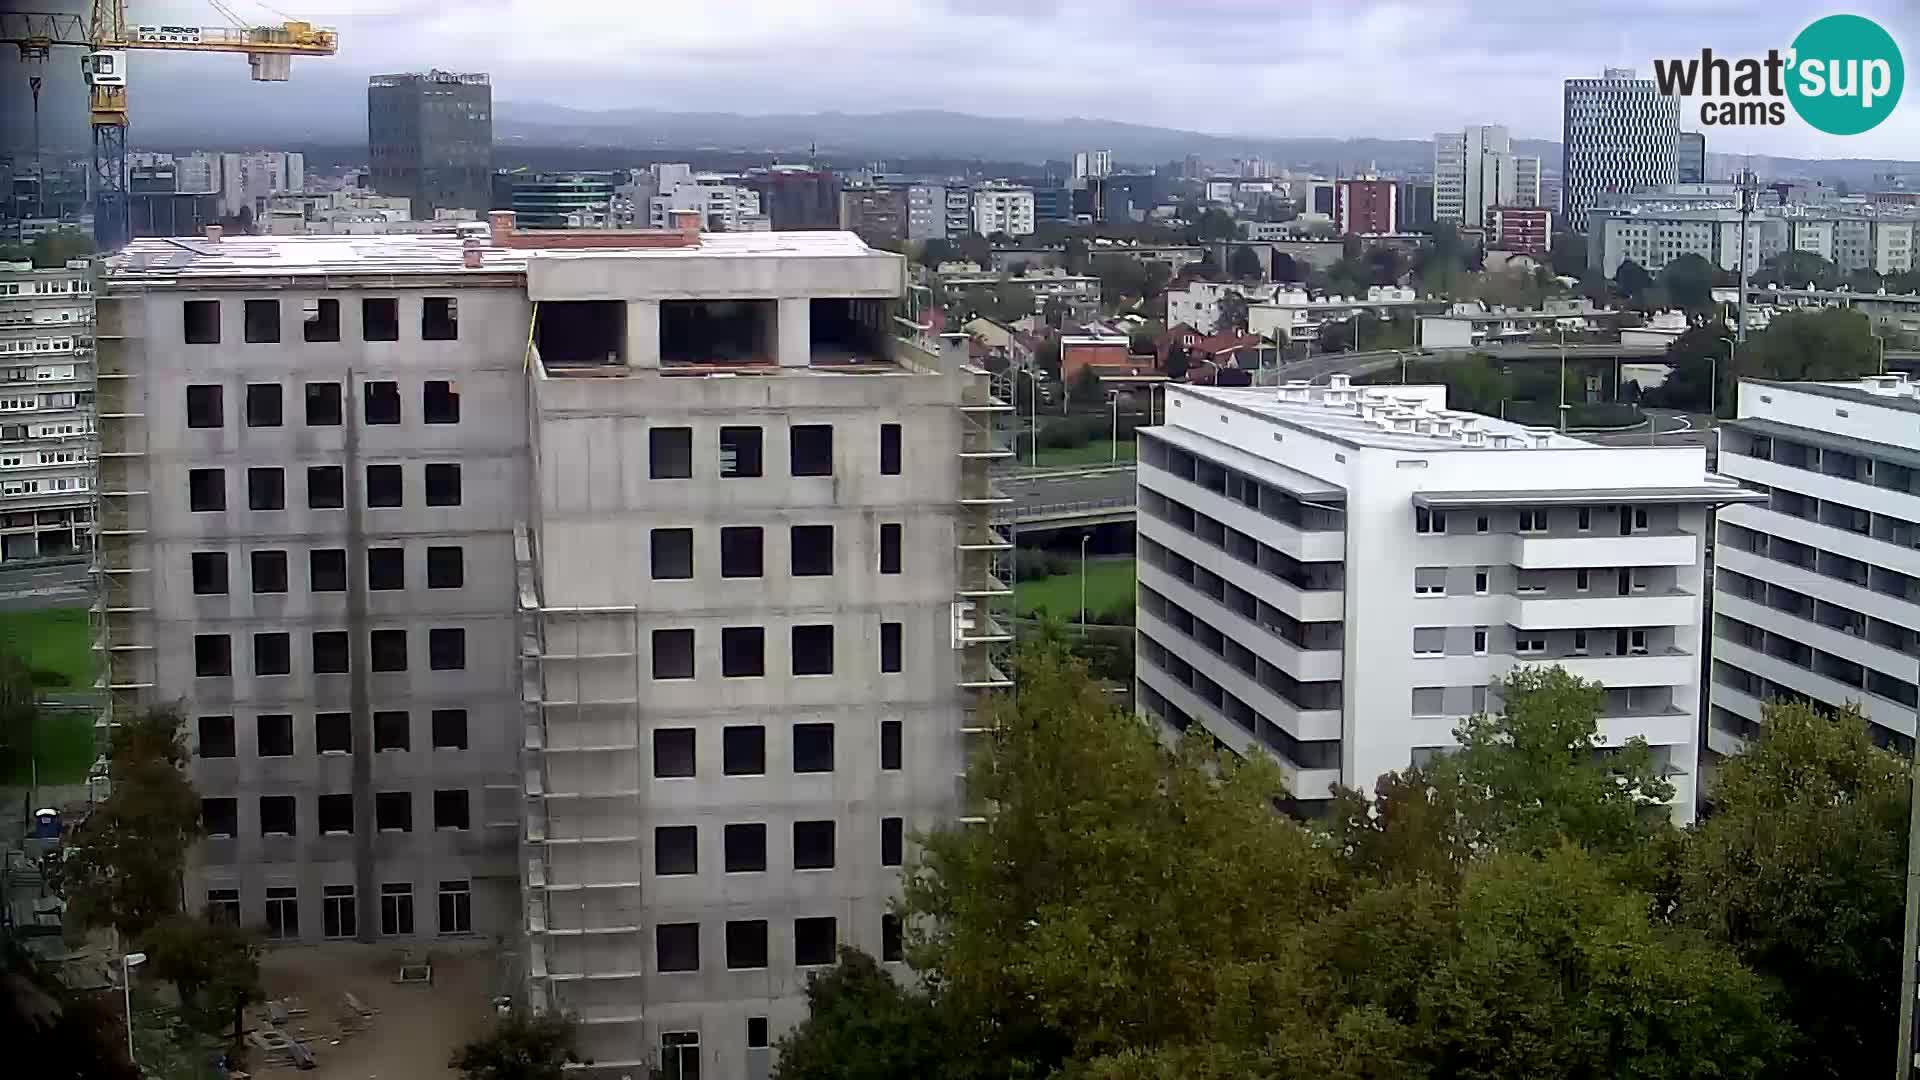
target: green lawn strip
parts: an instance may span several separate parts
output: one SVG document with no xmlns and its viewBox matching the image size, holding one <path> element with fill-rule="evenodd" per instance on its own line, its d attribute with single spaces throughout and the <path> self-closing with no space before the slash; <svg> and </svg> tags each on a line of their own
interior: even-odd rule
<svg viewBox="0 0 1920 1080">
<path fill-rule="evenodd" d="M 1039 468 L 1109 464 L 1115 457 L 1110 439 L 1094 440 L 1085 446 L 1057 448 L 1042 447 L 1039 452 Z M 1120 441 L 1117 458 L 1119 462 L 1132 462 L 1135 458 L 1135 442 L 1129 439 Z M 1019 464 L 1028 465 L 1030 460 L 1028 456 L 1020 455 Z"/>
<path fill-rule="evenodd" d="M 47 689 L 73 692 L 89 690 L 95 680 L 87 610 L 83 607 L 63 607 L 34 610 L 0 612 L 0 643 L 23 654 L 33 668 L 56 673 L 66 678 L 67 686 Z"/>
<path fill-rule="evenodd" d="M 1054 617 L 1070 621 L 1078 621 L 1081 601 L 1081 579 L 1077 568 L 1074 572 L 1018 583 L 1016 587 L 1016 613 L 1026 615 L 1043 608 Z M 1135 561 L 1130 558 L 1088 559 L 1086 578 L 1086 605 L 1090 616 L 1117 607 L 1126 606 L 1135 594 Z"/>
</svg>

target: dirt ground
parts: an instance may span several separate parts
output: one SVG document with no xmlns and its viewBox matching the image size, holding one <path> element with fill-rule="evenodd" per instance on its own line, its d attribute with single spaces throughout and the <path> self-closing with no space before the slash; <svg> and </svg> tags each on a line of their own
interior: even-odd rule
<svg viewBox="0 0 1920 1080">
<path fill-rule="evenodd" d="M 269 951 L 262 959 L 262 979 L 268 999 L 295 998 L 308 1014 L 289 1018 L 285 1031 L 306 1043 L 316 1058 L 318 1069 L 296 1075 L 323 1080 L 411 1080 L 455 1075 L 446 1067 L 450 1054 L 488 1026 L 496 975 L 496 953 L 487 945 L 436 946 L 431 951 L 433 984 L 396 984 L 400 951 L 393 946 L 338 942 Z M 342 997 L 347 991 L 376 1013 L 362 1021 L 363 1030 L 342 1032 L 341 1017 L 352 1016 Z M 250 1063 L 256 1076 L 295 1075 L 291 1066 L 268 1064 L 255 1049 Z"/>
</svg>

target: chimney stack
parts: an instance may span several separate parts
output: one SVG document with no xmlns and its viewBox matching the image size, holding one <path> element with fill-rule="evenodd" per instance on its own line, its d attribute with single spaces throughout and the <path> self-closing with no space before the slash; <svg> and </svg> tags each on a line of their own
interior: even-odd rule
<svg viewBox="0 0 1920 1080">
<path fill-rule="evenodd" d="M 515 212 L 510 210 L 492 210 L 487 215 L 490 228 L 491 246 L 498 248 L 507 248 L 511 246 L 511 236 L 515 228 L 516 216 Z"/>
<path fill-rule="evenodd" d="M 219 242 L 222 240 L 224 231 L 223 226 L 218 224 L 210 224 L 205 227 L 205 239 L 210 242 Z"/>
<path fill-rule="evenodd" d="M 701 229 L 701 213 L 697 210 L 671 210 L 670 218 L 672 229 L 682 234 L 689 243 L 697 242 Z"/>
<path fill-rule="evenodd" d="M 478 237 L 470 237 L 463 242 L 463 265 L 468 269 L 479 269 L 482 265 L 482 252 Z"/>
</svg>

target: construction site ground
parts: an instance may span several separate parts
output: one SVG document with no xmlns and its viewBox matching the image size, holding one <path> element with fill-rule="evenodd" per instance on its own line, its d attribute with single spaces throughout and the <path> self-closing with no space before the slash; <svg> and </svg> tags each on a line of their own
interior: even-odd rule
<svg viewBox="0 0 1920 1080">
<path fill-rule="evenodd" d="M 491 946 L 474 943 L 432 948 L 432 984 L 396 983 L 402 952 L 392 946 L 340 942 L 271 950 L 262 959 L 262 984 L 270 1002 L 288 1002 L 306 1013 L 288 1016 L 281 1030 L 308 1045 L 318 1069 L 299 1075 L 324 1080 L 407 1080 L 454 1075 L 446 1066 L 455 1050 L 484 1031 L 492 1018 L 491 1000 L 497 983 L 497 957 Z M 257 1048 L 248 1050 L 255 1075 L 293 1073 L 291 1064 L 269 1062 Z M 266 1007 L 260 1007 L 248 1018 L 254 1031 L 268 1030 Z M 368 1011 L 362 1016 L 346 1002 L 348 993 Z"/>
</svg>

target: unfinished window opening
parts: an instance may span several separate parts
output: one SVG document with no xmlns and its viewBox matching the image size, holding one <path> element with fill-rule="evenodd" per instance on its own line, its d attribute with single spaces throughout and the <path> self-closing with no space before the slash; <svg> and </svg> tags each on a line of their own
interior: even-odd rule
<svg viewBox="0 0 1920 1080">
<path fill-rule="evenodd" d="M 797 676 L 820 675 L 831 675 L 834 669 L 834 629 L 832 624 L 794 625 L 791 636 L 792 650 L 792 673 Z"/>
<path fill-rule="evenodd" d="M 313 665 L 315 674 L 343 674 L 349 671 L 349 647 L 347 631 L 317 631 L 312 634 Z M 345 551 L 334 551 L 339 557 L 338 571 L 343 591 L 345 574 Z"/>
<path fill-rule="evenodd" d="M 224 425 L 223 402 L 223 387 L 218 384 L 191 384 L 186 387 L 186 402 L 187 424 L 188 428 L 220 428 Z"/>
<path fill-rule="evenodd" d="M 756 426 L 723 426 L 719 431 L 720 474 L 722 478 L 744 478 L 761 477 L 763 468 L 762 429 Z"/>
<path fill-rule="evenodd" d="M 832 772 L 834 767 L 834 728 L 832 722 L 822 723 L 797 723 L 792 726 L 793 771 L 797 773 Z"/>
<path fill-rule="evenodd" d="M 652 632 L 652 675 L 655 680 L 692 679 L 695 674 L 695 630 L 688 628 L 657 629 Z"/>
<path fill-rule="evenodd" d="M 469 806 L 469 792 L 464 789 L 435 790 L 433 797 L 434 823 L 436 830 L 465 830 L 470 827 Z"/>
<path fill-rule="evenodd" d="M 795 525 L 790 528 L 791 556 L 791 574 L 796 577 L 832 575 L 834 559 L 833 544 L 833 525 Z"/>
<path fill-rule="evenodd" d="M 293 717 L 289 714 L 261 714 L 256 717 L 256 754 L 260 757 L 281 757 L 292 756 L 294 750 Z"/>
<path fill-rule="evenodd" d="M 898 720 L 883 720 L 880 725 L 880 767 L 884 770 L 898 770 L 902 768 L 902 722 Z"/>
<path fill-rule="evenodd" d="M 387 508 L 398 507 L 403 504 L 403 489 L 402 466 L 395 464 L 367 465 L 365 472 L 367 505 L 371 508 Z"/>
<path fill-rule="evenodd" d="M 247 384 L 245 395 L 246 421 L 248 427 L 282 427 L 283 417 L 281 387 L 276 383 Z"/>
<path fill-rule="evenodd" d="M 534 330 L 535 343 L 543 363 L 549 366 L 621 365 L 626 362 L 626 304 L 621 301 L 547 301 L 539 305 Z"/>
<path fill-rule="evenodd" d="M 315 747 L 318 754 L 348 754 L 352 752 L 352 715 L 347 712 L 322 712 L 315 715 Z"/>
<path fill-rule="evenodd" d="M 253 510 L 272 511 L 284 510 L 285 505 L 285 486 L 283 469 L 276 468 L 248 468 L 249 507 Z"/>
<path fill-rule="evenodd" d="M 255 676 L 282 676 L 290 674 L 290 635 L 285 632 L 263 632 L 253 635 L 254 671 Z"/>
<path fill-rule="evenodd" d="M 762 528 L 755 526 L 723 527 L 720 531 L 720 552 L 721 574 L 722 578 L 758 578 L 763 576 L 763 543 Z"/>
<path fill-rule="evenodd" d="M 696 767 L 696 736 L 694 728 L 660 728 L 653 732 L 654 778 L 684 778 L 694 776 Z"/>
<path fill-rule="evenodd" d="M 189 470 L 189 481 L 190 510 L 194 512 L 216 512 L 225 510 L 224 470 L 217 468 Z"/>
<path fill-rule="evenodd" d="M 294 797 L 289 795 L 260 796 L 261 835 L 266 836 L 294 836 L 296 832 L 296 814 Z"/>
<path fill-rule="evenodd" d="M 765 632 L 763 627 L 723 627 L 721 641 L 722 663 L 722 673 L 724 677 L 764 677 L 764 650 Z"/>
<path fill-rule="evenodd" d="M 433 748 L 463 750 L 468 749 L 467 712 L 463 709 L 437 709 L 432 711 L 431 720 Z"/>
<path fill-rule="evenodd" d="M 726 825 L 723 832 L 725 872 L 732 873 L 764 872 L 766 868 L 766 825 L 762 823 L 739 823 Z"/>
<path fill-rule="evenodd" d="M 832 869 L 835 864 L 835 823 L 831 820 L 814 821 L 796 821 L 793 826 L 794 870 Z"/>
<path fill-rule="evenodd" d="M 203 758 L 233 758 L 236 753 L 236 744 L 233 715 L 210 715 L 198 717 L 198 755 Z"/>
<path fill-rule="evenodd" d="M 395 298 L 368 298 L 362 300 L 363 314 L 363 339 L 369 341 L 397 341 L 399 336 L 398 303 Z"/>
<path fill-rule="evenodd" d="M 404 548 L 393 547 L 389 548 L 368 548 L 367 556 L 368 589 L 375 591 L 398 590 L 405 588 L 404 561 Z"/>
<path fill-rule="evenodd" d="M 884 575 L 896 575 L 901 573 L 901 553 L 902 525 L 898 523 L 882 523 L 880 529 L 879 572 Z"/>
<path fill-rule="evenodd" d="M 883 817 L 881 821 L 881 866 L 896 867 L 903 864 L 904 840 L 903 818 L 898 817 Z"/>
<path fill-rule="evenodd" d="M 816 425 L 795 425 L 790 430 L 790 446 L 791 474 L 795 476 L 831 476 L 833 472 L 833 429 L 831 425 L 820 424 Z"/>
<path fill-rule="evenodd" d="M 902 649 L 903 624 L 899 622 L 882 622 L 880 629 L 880 669 L 882 673 L 899 673 L 903 670 Z"/>
<path fill-rule="evenodd" d="M 734 365 L 775 364 L 778 353 L 777 322 L 777 300 L 665 300 L 660 303 L 660 344 L 662 365 L 684 364 Z"/>
<path fill-rule="evenodd" d="M 880 456 L 881 474 L 886 475 L 899 475 L 901 471 L 901 425 L 896 423 L 881 424 L 880 433 Z"/>
<path fill-rule="evenodd" d="M 794 963 L 799 966 L 821 966 L 834 964 L 837 947 L 837 928 L 835 918 L 831 916 L 820 917 L 796 918 L 794 922 Z"/>
<path fill-rule="evenodd" d="M 228 571 L 227 554 L 223 552 L 196 552 L 191 554 L 192 592 L 196 595 L 218 595 L 228 593 Z"/>
<path fill-rule="evenodd" d="M 338 299 L 308 299 L 303 302 L 303 335 L 306 342 L 338 342 L 340 338 L 340 320 Z"/>
<path fill-rule="evenodd" d="M 407 751 L 410 747 L 410 728 L 409 713 L 403 710 L 383 710 L 373 713 L 375 751 Z"/>
<path fill-rule="evenodd" d="M 692 972 L 699 970 L 699 923 L 673 923 L 657 925 L 657 968 L 661 973 Z M 698 1060 L 697 1044 L 690 1055 L 666 1054 L 668 1061 L 680 1061 L 684 1067 L 665 1071 L 683 1077 L 698 1076 L 698 1068 L 687 1069 L 683 1065 L 686 1059 Z M 679 1050 L 678 1045 L 669 1050 Z"/>
<path fill-rule="evenodd" d="M 441 671 L 464 670 L 466 666 L 466 642 L 464 628 L 431 628 L 428 635 L 430 670 Z"/>
<path fill-rule="evenodd" d="M 765 728 L 760 725 L 737 725 L 723 728 L 723 774 L 730 776 L 765 775 Z"/>
<path fill-rule="evenodd" d="M 237 800 L 230 797 L 224 798 L 202 798 L 202 816 L 205 835 L 210 837 L 231 838 L 237 834 Z"/>
<path fill-rule="evenodd" d="M 460 417 L 460 397 L 452 382 L 445 380 L 427 380 L 423 386 L 422 406 L 424 422 L 428 424 L 458 424 Z"/>
<path fill-rule="evenodd" d="M 815 298 L 810 300 L 809 355 L 811 363 L 828 365 L 885 360 L 890 356 L 886 343 L 888 335 L 882 331 L 891 321 L 891 313 L 885 301 L 875 299 Z"/>
<path fill-rule="evenodd" d="M 369 635 L 371 667 L 374 672 L 401 672 L 407 670 L 407 653 L 406 632 L 401 629 L 375 629 Z"/>
<path fill-rule="evenodd" d="M 726 948 L 726 964 L 729 970 L 744 970 L 763 969 L 768 966 L 768 924 L 766 920 L 727 921 L 725 928 Z"/>
<path fill-rule="evenodd" d="M 656 875 L 665 876 L 697 874 L 698 870 L 697 847 L 697 830 L 695 826 L 661 826 L 655 828 Z"/>
<path fill-rule="evenodd" d="M 348 835 L 352 833 L 353 811 L 351 794 L 323 794 L 318 797 L 318 829 L 322 835 Z"/>
<path fill-rule="evenodd" d="M 426 504 L 430 506 L 460 506 L 462 501 L 461 466 L 457 463 L 434 463 L 425 465 L 424 476 Z"/>
<path fill-rule="evenodd" d="M 889 912 L 882 915 L 882 961 L 890 963 L 904 961 L 904 950 L 900 919 L 897 914 Z"/>
<path fill-rule="evenodd" d="M 230 639 L 227 634 L 201 634 L 194 637 L 195 673 L 196 677 L 223 677 L 231 675 Z"/>
<path fill-rule="evenodd" d="M 464 581 L 463 547 L 457 546 L 430 546 L 427 550 L 427 584 L 429 589 L 453 589 L 462 588 Z"/>
<path fill-rule="evenodd" d="M 401 423 L 401 405 L 397 381 L 369 381 L 363 386 L 365 423 L 369 425 L 393 425 Z"/>
<path fill-rule="evenodd" d="M 316 383 L 310 382 L 304 386 L 306 422 L 307 426 L 339 426 L 343 423 L 342 389 L 340 383 L 324 382 Z"/>
<path fill-rule="evenodd" d="M 693 530 L 686 528 L 661 528 L 651 530 L 651 567 L 653 580 L 683 580 L 693 578 Z"/>
<path fill-rule="evenodd" d="M 410 792 L 383 792 L 375 794 L 375 813 L 377 829 L 382 832 L 410 832 L 412 827 L 412 798 Z"/>
<path fill-rule="evenodd" d="M 316 549 L 310 552 L 309 561 L 310 592 L 343 592 L 346 588 L 346 553 L 344 549 Z"/>
<path fill-rule="evenodd" d="M 691 478 L 692 474 L 692 433 L 689 427 L 652 428 L 649 432 L 649 474 L 651 479 Z"/>
<path fill-rule="evenodd" d="M 219 300 L 196 300 L 183 302 L 183 324 L 185 342 L 191 344 L 217 344 L 221 341 Z"/>
<path fill-rule="evenodd" d="M 281 336 L 279 304 L 277 300 L 265 299 L 249 299 L 244 302 L 244 340 L 249 343 L 279 343 Z"/>
<path fill-rule="evenodd" d="M 423 299 L 421 333 L 422 340 L 456 340 L 458 336 L 457 299 L 449 297 L 427 297 Z"/>
</svg>

